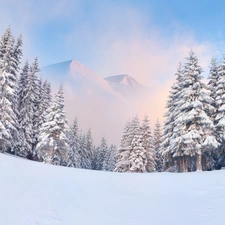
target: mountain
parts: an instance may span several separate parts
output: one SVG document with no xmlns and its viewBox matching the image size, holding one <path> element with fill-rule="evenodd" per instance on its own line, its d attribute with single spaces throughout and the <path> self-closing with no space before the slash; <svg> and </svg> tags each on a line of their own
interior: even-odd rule
<svg viewBox="0 0 225 225">
<path fill-rule="evenodd" d="M 103 79 L 99 75 L 83 64 L 76 60 L 70 60 L 65 62 L 54 64 L 41 68 L 41 76 L 48 79 L 51 82 L 54 94 L 62 82 L 65 93 L 66 109 L 68 118 L 70 122 L 77 116 L 80 127 L 86 131 L 91 127 L 94 135 L 94 138 L 99 144 L 102 137 L 105 136 L 109 142 L 109 144 L 113 143 L 119 145 L 123 130 L 124 125 L 130 117 L 136 115 L 140 107 L 139 105 L 146 92 L 147 88 L 141 85 L 133 78 L 127 75 L 114 76 Z"/>
<path fill-rule="evenodd" d="M 122 96 L 121 96 L 111 88 L 107 81 L 106 81 L 99 76 L 93 71 L 75 59 L 68 61 L 51 65 L 42 68 L 42 74 L 46 76 L 50 77 L 50 79 L 55 79 L 51 82 L 59 82 L 65 85 L 71 84 L 74 91 L 78 92 L 84 96 L 87 96 L 88 98 L 92 98 L 97 95 L 102 98 L 104 97 L 116 100 L 123 100 Z"/>
<path fill-rule="evenodd" d="M 123 96 L 128 99 L 136 99 L 141 97 L 145 95 L 150 91 L 149 88 L 146 87 L 138 83 L 135 79 L 128 75 L 115 75 L 117 76 L 112 76 L 105 78 L 104 78 L 109 84 L 112 88 L 113 90 L 119 93 Z"/>
<path fill-rule="evenodd" d="M 142 174 L 126 173 L 118 173 L 61 167 L 36 162 L 6 155 L 0 153 L 0 174 L 1 184 L 0 189 L 1 193 L 0 216 L 1 225 L 116 225 L 224 225 L 225 217 L 224 209 L 225 189 L 225 170 L 205 172 L 179 173 L 146 173 Z"/>
</svg>

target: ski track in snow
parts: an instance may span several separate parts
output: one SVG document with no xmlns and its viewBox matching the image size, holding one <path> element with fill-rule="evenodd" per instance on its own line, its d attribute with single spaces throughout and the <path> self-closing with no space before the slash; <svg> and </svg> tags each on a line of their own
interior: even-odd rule
<svg viewBox="0 0 225 225">
<path fill-rule="evenodd" d="M 224 209 L 225 207 L 225 170 L 206 172 L 196 172 L 179 174 L 177 173 L 158 173 L 138 174 L 126 173 L 126 174 L 68 168 L 48 165 L 6 155 L 0 154 L 0 158 L 1 184 L 0 189 L 1 193 L 0 198 L 0 224 L 5 225 L 99 225 L 213 225 L 224 225 L 225 217 Z"/>
</svg>

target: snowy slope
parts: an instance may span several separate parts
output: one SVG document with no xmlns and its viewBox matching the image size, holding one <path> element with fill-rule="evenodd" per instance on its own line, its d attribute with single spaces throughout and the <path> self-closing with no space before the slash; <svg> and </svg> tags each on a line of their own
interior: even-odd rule
<svg viewBox="0 0 225 225">
<path fill-rule="evenodd" d="M 107 81 L 108 81 L 109 85 L 117 92 L 128 99 L 133 99 L 140 98 L 145 95 L 149 94 L 150 90 L 146 87 L 138 83 L 135 79 L 128 75 L 117 75 L 115 76 L 111 76 L 104 79 Z"/>
<path fill-rule="evenodd" d="M 1 178 L 0 193 L 0 224 L 5 225 L 107 225 L 224 225 L 225 217 L 224 209 L 225 207 L 225 170 L 209 172 L 199 172 L 180 174 L 162 173 L 140 174 L 133 174 L 129 173 L 125 174 L 85 170 L 70 168 L 66 168 L 43 164 L 0 154 L 0 174 Z"/>
</svg>

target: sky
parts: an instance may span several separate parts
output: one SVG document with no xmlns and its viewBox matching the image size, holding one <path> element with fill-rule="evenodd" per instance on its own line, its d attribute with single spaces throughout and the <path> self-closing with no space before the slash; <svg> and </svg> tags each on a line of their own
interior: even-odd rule
<svg viewBox="0 0 225 225">
<path fill-rule="evenodd" d="M 77 60 L 97 73 L 101 78 L 121 74 L 128 74 L 135 78 L 138 82 L 156 90 L 153 94 L 149 107 L 154 122 L 158 117 L 162 122 L 166 101 L 170 88 L 174 81 L 177 66 L 179 62 L 183 62 L 191 49 L 195 52 L 204 71 L 203 75 L 207 79 L 211 57 L 216 57 L 220 63 L 225 49 L 225 0 L 206 0 L 202 1 L 190 0 L 72 0 L 50 0 L 46 1 L 30 0 L 0 0 L 1 4 L 0 11 L 1 18 L 0 29 L 0 35 L 10 25 L 14 35 L 22 34 L 24 42 L 23 49 L 23 62 L 27 59 L 31 61 L 37 56 L 39 57 L 40 67 L 73 59 Z M 151 111 L 152 105 L 158 105 Z"/>
<path fill-rule="evenodd" d="M 28 0 L 1 0 L 0 12 L 1 16 L 0 33 L 3 33 L 7 26 L 10 25 L 15 36 L 22 33 L 24 40 L 24 62 L 27 58 L 32 60 L 35 56 L 39 57 L 40 65 L 43 66 L 72 59 L 77 59 L 98 73 L 102 77 L 118 74 L 128 73 L 136 78 L 141 82 L 151 85 L 152 79 L 158 79 L 162 82 L 175 73 L 177 63 L 183 60 L 191 48 L 196 52 L 203 67 L 206 71 L 211 57 L 216 55 L 220 60 L 224 49 L 225 28 L 222 23 L 225 19 L 225 2 L 221 0 L 188 1 L 180 0 L 78 0 L 50 0 L 46 1 Z"/>
</svg>

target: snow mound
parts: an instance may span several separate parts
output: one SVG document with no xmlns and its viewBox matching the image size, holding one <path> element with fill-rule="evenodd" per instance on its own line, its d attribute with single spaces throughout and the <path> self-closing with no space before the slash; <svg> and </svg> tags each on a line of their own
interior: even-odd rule
<svg viewBox="0 0 225 225">
<path fill-rule="evenodd" d="M 178 174 L 170 173 L 127 174 L 85 170 L 48 165 L 0 154 L 0 167 L 2 183 L 0 187 L 1 194 L 0 201 L 0 212 L 1 224 L 8 225 L 49 225 L 72 225 L 76 224 L 81 225 L 179 225 L 188 225 L 192 224 L 203 225 L 224 225 L 225 216 L 224 212 L 225 202 L 225 170 L 209 172 L 198 172 Z"/>
</svg>

